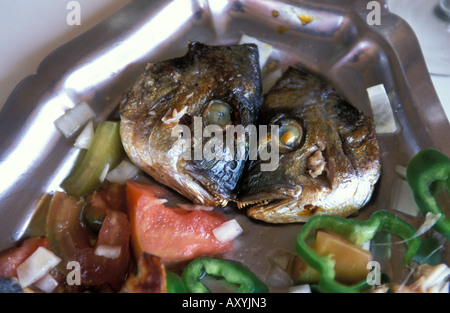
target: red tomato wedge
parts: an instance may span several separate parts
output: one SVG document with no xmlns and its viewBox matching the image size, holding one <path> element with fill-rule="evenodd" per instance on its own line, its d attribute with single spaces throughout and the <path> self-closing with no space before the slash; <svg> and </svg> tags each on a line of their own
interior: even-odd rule
<svg viewBox="0 0 450 313">
<path fill-rule="evenodd" d="M 128 214 L 132 230 L 132 244 L 136 258 L 144 252 L 157 256 L 167 265 L 172 265 L 204 255 L 213 255 L 220 254 L 233 249 L 233 241 L 222 243 L 217 240 L 212 232 L 215 228 L 230 219 L 214 211 L 192 211 L 179 208 L 171 208 L 164 205 L 165 200 L 158 198 L 155 194 L 162 195 L 161 187 L 128 180 L 126 188 Z"/>
</svg>

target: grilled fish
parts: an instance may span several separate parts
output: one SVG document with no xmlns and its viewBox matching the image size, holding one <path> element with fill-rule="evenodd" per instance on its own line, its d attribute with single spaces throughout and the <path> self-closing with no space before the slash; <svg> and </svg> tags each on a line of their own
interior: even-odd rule
<svg viewBox="0 0 450 313">
<path fill-rule="evenodd" d="M 197 204 L 212 206 L 226 205 L 228 201 L 235 198 L 235 190 L 244 168 L 245 157 L 235 157 L 223 148 L 222 158 L 206 158 L 201 149 L 211 138 L 205 136 L 195 137 L 196 125 L 205 130 L 208 125 L 219 127 L 218 132 L 225 132 L 226 125 L 241 125 L 246 126 L 255 123 L 263 99 L 258 49 L 254 44 L 223 46 L 210 46 L 196 42 L 190 42 L 185 56 L 148 64 L 144 72 L 140 75 L 120 102 L 120 133 L 125 150 L 131 161 L 157 181 L 175 190 Z M 182 132 L 173 132 L 178 126 L 185 126 Z M 190 134 L 184 134 L 187 126 Z M 200 150 L 195 148 L 200 144 Z M 195 152 L 200 151 L 200 156 Z"/>
<path fill-rule="evenodd" d="M 279 125 L 279 138 L 269 138 L 258 145 L 279 145 L 279 165 L 274 171 L 260 171 L 261 160 L 252 161 L 246 171 L 238 204 L 240 208 L 247 207 L 247 214 L 253 218 L 272 223 L 306 222 L 314 214 L 328 214 L 346 217 L 358 210 L 368 202 L 373 192 L 374 186 L 380 175 L 380 155 L 372 120 L 340 97 L 336 90 L 319 77 L 305 71 L 289 67 L 273 87 L 265 96 L 258 123 L 266 125 Z"/>
</svg>

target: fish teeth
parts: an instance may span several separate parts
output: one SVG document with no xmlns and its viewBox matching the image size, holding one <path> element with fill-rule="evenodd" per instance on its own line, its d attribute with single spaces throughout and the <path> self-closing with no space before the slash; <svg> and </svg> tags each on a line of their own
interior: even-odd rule
<svg viewBox="0 0 450 313">
<path fill-rule="evenodd" d="M 257 201 L 240 202 L 237 203 L 238 208 L 241 209 L 246 207 L 250 205 L 266 205 L 271 201 L 267 200 L 255 200 Z"/>
<path fill-rule="evenodd" d="M 222 199 L 218 197 L 215 197 L 215 200 L 218 204 L 219 202 L 219 205 L 223 207 L 227 206 L 229 201 L 226 199 Z"/>
</svg>

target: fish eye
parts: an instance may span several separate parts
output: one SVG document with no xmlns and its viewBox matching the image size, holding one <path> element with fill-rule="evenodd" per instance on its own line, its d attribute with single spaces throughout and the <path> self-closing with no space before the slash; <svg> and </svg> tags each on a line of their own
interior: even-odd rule
<svg viewBox="0 0 450 313">
<path fill-rule="evenodd" d="M 301 126 L 298 122 L 294 120 L 289 119 L 287 120 L 280 121 L 279 126 L 279 140 L 280 148 L 285 148 L 289 150 L 295 149 L 301 142 L 303 135 L 303 131 Z"/>
<path fill-rule="evenodd" d="M 217 125 L 222 128 L 225 128 L 226 126 L 231 124 L 231 108 L 226 102 L 219 100 L 212 100 L 205 109 L 203 113 L 203 117 L 206 125 Z"/>
</svg>

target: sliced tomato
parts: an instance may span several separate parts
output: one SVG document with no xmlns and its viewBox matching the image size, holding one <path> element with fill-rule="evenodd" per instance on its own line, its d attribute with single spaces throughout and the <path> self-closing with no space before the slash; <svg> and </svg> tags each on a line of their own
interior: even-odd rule
<svg viewBox="0 0 450 313">
<path fill-rule="evenodd" d="M 80 264 L 81 285 L 86 286 L 100 286 L 106 283 L 116 290 L 120 289 L 128 271 L 129 265 L 129 251 L 130 225 L 127 217 L 125 213 L 115 210 L 108 209 L 107 211 L 94 246 L 91 245 L 88 232 L 81 219 L 81 211 L 84 205 L 84 200 L 74 197 L 62 192 L 56 192 L 52 200 L 49 210 L 47 220 L 47 236 L 49 240 L 51 250 L 62 259 L 59 269 L 64 274 L 68 274 L 66 267 L 68 262 L 75 261 Z M 120 247 L 120 253 L 118 257 L 114 258 L 109 258 L 104 256 L 96 255 L 96 248 L 101 245 Z"/>
<path fill-rule="evenodd" d="M 214 228 L 229 220 L 218 212 L 212 211 L 192 211 L 179 208 L 171 208 L 164 205 L 165 200 L 157 197 L 155 193 L 159 195 L 165 194 L 157 186 L 133 181 L 129 181 L 126 186 L 127 206 L 132 232 L 132 239 L 133 249 L 137 259 L 144 252 L 157 256 L 167 265 L 172 265 L 204 255 L 213 255 L 220 254 L 233 249 L 233 242 L 223 243 L 217 240 L 212 232 Z"/>
<path fill-rule="evenodd" d="M 11 248 L 4 251 L 0 253 L 0 277 L 5 278 L 10 278 L 17 277 L 17 267 L 27 259 L 30 255 L 34 253 L 37 248 L 42 246 L 49 249 L 49 244 L 47 238 L 37 237 L 32 237 L 25 240 L 20 246 Z"/>
</svg>

